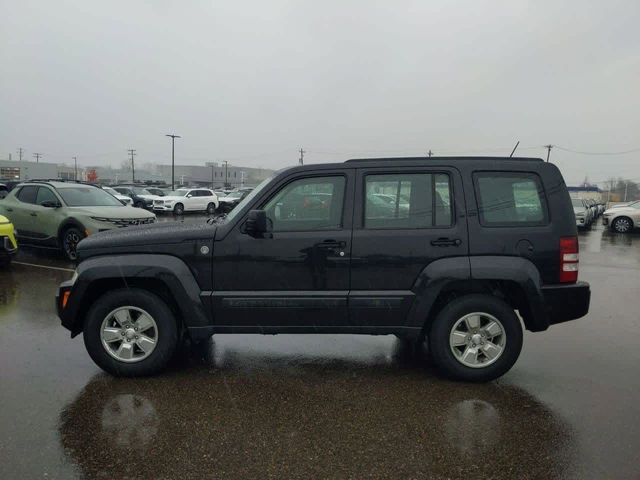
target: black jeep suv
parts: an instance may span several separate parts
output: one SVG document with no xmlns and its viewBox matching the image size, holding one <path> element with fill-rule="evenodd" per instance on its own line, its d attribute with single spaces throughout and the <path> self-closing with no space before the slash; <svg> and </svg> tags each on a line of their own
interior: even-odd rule
<svg viewBox="0 0 640 480">
<path fill-rule="evenodd" d="M 252 191 L 229 215 L 211 224 L 158 224 L 101 233 L 83 240 L 78 247 L 79 265 L 73 279 L 60 285 L 56 303 L 62 323 L 75 336 L 82 332 L 88 353 L 101 368 L 115 375 L 134 376 L 161 372 L 183 338 L 198 342 L 220 333 L 317 333 L 392 334 L 425 343 L 437 368 L 451 378 L 473 381 L 488 381 L 506 373 L 519 357 L 523 338 L 522 326 L 533 332 L 546 330 L 550 325 L 583 317 L 589 308 L 590 290 L 588 283 L 578 282 L 578 244 L 572 203 L 560 172 L 553 164 L 530 158 L 433 158 L 354 159 L 343 163 L 300 166 L 279 171 Z"/>
</svg>

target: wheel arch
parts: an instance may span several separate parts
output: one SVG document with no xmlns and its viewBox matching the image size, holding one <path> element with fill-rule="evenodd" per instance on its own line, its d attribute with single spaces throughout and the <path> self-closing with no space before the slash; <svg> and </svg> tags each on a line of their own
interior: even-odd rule
<svg viewBox="0 0 640 480">
<path fill-rule="evenodd" d="M 534 331 L 547 330 L 549 323 L 544 307 L 540 275 L 536 267 L 529 260 L 519 257 L 487 256 L 485 257 L 461 257 L 439 260 L 430 264 L 421 273 L 413 288 L 416 298 L 410 310 L 408 322 L 410 326 L 422 328 L 422 334 L 426 333 L 440 310 L 450 302 L 461 296 L 472 294 L 488 294 L 500 298 L 520 313 L 527 330 Z"/>
<path fill-rule="evenodd" d="M 143 289 L 155 294 L 165 301 L 175 315 L 180 327 L 201 327 L 210 325 L 210 317 L 207 306 L 207 292 L 202 292 L 190 270 L 180 259 L 167 255 L 120 255 L 89 258 L 80 264 L 77 271 L 78 275 L 67 304 L 61 314 L 63 325 L 69 329 L 74 337 L 82 331 L 86 314 L 93 303 L 106 292 L 122 288 L 132 288 Z"/>
<path fill-rule="evenodd" d="M 62 238 L 65 231 L 69 228 L 74 227 L 79 229 L 82 233 L 86 233 L 86 229 L 84 225 L 80 221 L 74 217 L 68 217 L 59 225 L 56 237 L 59 243 L 59 246 L 62 246 Z"/>
</svg>

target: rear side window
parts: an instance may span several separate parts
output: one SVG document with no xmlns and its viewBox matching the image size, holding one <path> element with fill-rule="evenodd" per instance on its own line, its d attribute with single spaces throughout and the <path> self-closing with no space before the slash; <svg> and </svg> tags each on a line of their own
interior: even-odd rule
<svg viewBox="0 0 640 480">
<path fill-rule="evenodd" d="M 477 202 L 479 211 L 480 223 L 484 225 L 493 226 L 543 225 L 548 223 L 548 218 L 544 192 L 538 176 L 534 174 L 510 172 L 479 172 L 474 175 Z"/>
<path fill-rule="evenodd" d="M 35 204 L 36 202 L 36 198 L 38 187 L 36 186 L 26 186 L 21 188 L 16 197 L 22 202 L 26 203 Z"/>
<path fill-rule="evenodd" d="M 390 229 L 445 227 L 452 225 L 452 212 L 450 180 L 448 174 L 414 173 L 404 174 L 374 174 L 365 176 L 365 192 L 364 227 L 372 229 L 392 228 Z"/>
</svg>

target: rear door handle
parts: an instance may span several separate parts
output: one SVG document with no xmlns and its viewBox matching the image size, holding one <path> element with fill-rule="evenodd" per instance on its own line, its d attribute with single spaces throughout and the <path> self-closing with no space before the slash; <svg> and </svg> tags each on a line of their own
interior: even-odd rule
<svg viewBox="0 0 640 480">
<path fill-rule="evenodd" d="M 442 247 L 453 246 L 460 246 L 462 242 L 460 239 L 452 239 L 443 237 L 430 241 L 432 246 Z"/>
<path fill-rule="evenodd" d="M 31 215 L 29 216 L 33 216 L 34 217 L 38 215 L 34 212 L 33 212 L 29 214 Z"/>
<path fill-rule="evenodd" d="M 316 247 L 327 249 L 342 249 L 346 246 L 346 242 L 344 241 L 326 240 L 315 245 L 318 246 Z"/>
<path fill-rule="evenodd" d="M 6 208 L 6 211 L 11 212 L 13 212 L 13 209 L 11 208 Z"/>
</svg>

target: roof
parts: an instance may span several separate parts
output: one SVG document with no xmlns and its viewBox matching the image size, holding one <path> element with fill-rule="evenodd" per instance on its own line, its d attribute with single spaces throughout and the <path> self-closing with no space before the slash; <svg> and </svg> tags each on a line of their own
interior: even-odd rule
<svg viewBox="0 0 640 480">
<path fill-rule="evenodd" d="M 68 188 L 76 185 L 91 186 L 96 186 L 90 183 L 79 181 L 67 181 L 60 179 L 51 180 L 43 179 L 37 179 L 33 180 L 28 180 L 20 182 L 20 185 L 31 184 L 46 184 L 51 186 L 55 188 Z"/>
<path fill-rule="evenodd" d="M 539 158 L 529 157 L 504 157 L 482 156 L 441 157 L 435 156 L 430 157 L 392 157 L 370 158 L 366 158 L 350 159 L 344 162 L 348 164 L 353 163 L 384 161 L 405 161 L 438 162 L 447 161 L 445 162 L 458 161 L 530 161 L 543 162 L 543 160 Z"/>
</svg>

